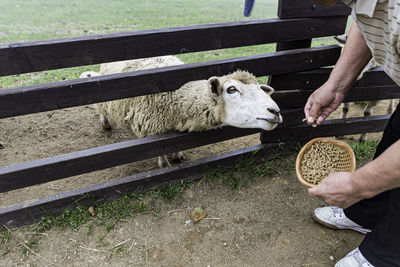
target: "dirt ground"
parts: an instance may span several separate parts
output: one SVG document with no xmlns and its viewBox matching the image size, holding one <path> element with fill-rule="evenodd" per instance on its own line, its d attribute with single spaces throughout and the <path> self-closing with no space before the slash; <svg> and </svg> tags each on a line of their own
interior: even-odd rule
<svg viewBox="0 0 400 267">
<path fill-rule="evenodd" d="M 239 191 L 235 191 L 223 185 L 209 186 L 204 184 L 196 185 L 185 191 L 184 200 L 171 204 L 165 203 L 158 217 L 147 213 L 139 213 L 125 222 L 119 223 L 106 237 L 108 246 L 99 245 L 99 236 L 103 234 L 104 228 L 96 227 L 91 235 L 83 234 L 88 231 L 82 227 L 79 231 L 53 229 L 45 232 L 37 245 L 27 257 L 21 254 L 21 243 L 29 238 L 31 227 L 12 229 L 12 237 L 8 243 L 0 245 L 0 266 L 106 266 L 140 266 L 144 265 L 159 266 L 333 266 L 335 262 L 359 244 L 364 236 L 348 231 L 336 231 L 324 228 L 313 222 L 310 214 L 314 208 L 323 204 L 321 201 L 308 197 L 306 189 L 298 183 L 293 171 L 282 171 L 278 176 L 253 183 Z M 132 137 L 128 131 L 118 130 L 107 132 L 102 130 L 93 106 L 73 108 L 5 119 L 0 120 L 0 166 L 4 166 L 127 140 Z M 0 206 L 7 205 L 121 177 L 157 167 L 157 159 L 125 165 L 0 194 Z M 186 160 L 192 160 L 223 152 L 253 145 L 259 143 L 257 134 L 251 136 L 186 151 Z M 195 225 L 184 223 L 189 217 L 190 208 L 201 205 L 208 213 L 208 217 Z M 349 116 L 362 116 L 361 106 L 352 104 Z M 380 102 L 373 114 L 385 114 L 387 102 Z M 120 253 L 114 254 L 110 252 L 122 242 L 124 247 Z M 379 138 L 381 134 L 370 134 L 369 139 Z M 333 117 L 339 116 L 337 110 Z M 335 261 L 330 261 L 331 255 Z"/>
</svg>

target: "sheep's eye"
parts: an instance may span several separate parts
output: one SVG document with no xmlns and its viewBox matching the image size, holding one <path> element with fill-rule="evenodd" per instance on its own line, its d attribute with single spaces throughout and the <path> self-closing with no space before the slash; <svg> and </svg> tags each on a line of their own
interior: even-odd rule
<svg viewBox="0 0 400 267">
<path fill-rule="evenodd" d="M 230 94 L 231 94 L 239 91 L 233 86 L 230 86 L 232 87 L 227 88 L 227 92 Z"/>
</svg>

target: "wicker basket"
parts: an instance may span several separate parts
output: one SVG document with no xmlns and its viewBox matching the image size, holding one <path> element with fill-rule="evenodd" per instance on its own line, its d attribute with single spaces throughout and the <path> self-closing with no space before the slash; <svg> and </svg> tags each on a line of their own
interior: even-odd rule
<svg viewBox="0 0 400 267">
<path fill-rule="evenodd" d="M 301 164 L 303 157 L 307 150 L 317 142 L 326 143 L 330 143 L 337 147 L 338 146 L 344 149 L 345 153 L 341 154 L 339 161 L 335 169 L 335 172 L 339 172 L 343 171 L 352 172 L 356 169 L 356 161 L 354 153 L 350 146 L 346 143 L 338 140 L 327 138 L 316 138 L 313 139 L 303 146 L 298 155 L 296 161 L 296 174 L 299 181 L 304 185 L 308 187 L 312 187 L 316 185 L 305 180 L 301 171 Z"/>
</svg>

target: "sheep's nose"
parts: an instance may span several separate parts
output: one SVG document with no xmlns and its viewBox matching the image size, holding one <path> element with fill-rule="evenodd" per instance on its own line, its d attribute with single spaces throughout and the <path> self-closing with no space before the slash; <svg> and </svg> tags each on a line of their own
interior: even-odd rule
<svg viewBox="0 0 400 267">
<path fill-rule="evenodd" d="M 271 108 L 266 109 L 273 114 L 277 116 L 281 115 L 280 114 L 280 112 L 278 110 Z"/>
</svg>

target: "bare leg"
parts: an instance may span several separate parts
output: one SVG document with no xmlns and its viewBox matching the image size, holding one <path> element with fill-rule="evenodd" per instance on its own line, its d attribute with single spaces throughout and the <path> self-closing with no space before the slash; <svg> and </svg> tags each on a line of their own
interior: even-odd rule
<svg viewBox="0 0 400 267">
<path fill-rule="evenodd" d="M 389 105 L 387 110 L 387 114 L 392 114 L 394 110 L 394 99 L 390 99 L 389 101 Z"/>
<path fill-rule="evenodd" d="M 346 118 L 347 114 L 349 110 L 349 103 L 345 102 L 347 103 L 342 103 L 341 106 L 341 113 L 340 118 Z"/>
<path fill-rule="evenodd" d="M 171 165 L 168 160 L 166 156 L 167 155 L 162 155 L 164 156 L 159 156 L 158 159 L 158 164 L 160 168 L 168 167 L 172 166 Z"/>
<path fill-rule="evenodd" d="M 184 156 L 182 152 L 175 152 L 177 153 L 172 153 L 172 160 L 175 161 L 182 161 L 184 160 Z"/>
<path fill-rule="evenodd" d="M 109 124 L 109 120 L 102 114 L 100 114 L 100 121 L 103 127 L 103 129 L 107 130 L 111 130 L 111 125 Z"/>
<path fill-rule="evenodd" d="M 378 100 L 376 101 L 368 101 L 366 107 L 364 109 L 364 117 L 367 117 L 372 115 L 373 113 L 373 108 L 377 105 L 379 101 Z M 360 137 L 359 141 L 362 142 L 366 142 L 367 140 L 368 135 L 366 132 L 365 134 L 361 134 Z"/>
</svg>

